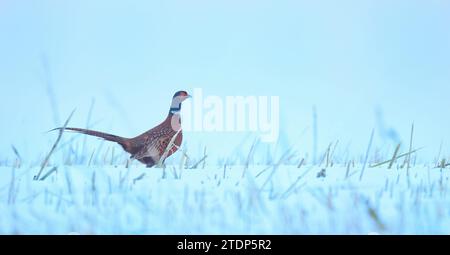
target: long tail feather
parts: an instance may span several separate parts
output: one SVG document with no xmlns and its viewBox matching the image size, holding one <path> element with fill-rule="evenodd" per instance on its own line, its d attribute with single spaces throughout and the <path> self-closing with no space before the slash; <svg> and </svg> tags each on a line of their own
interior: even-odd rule
<svg viewBox="0 0 450 255">
<path fill-rule="evenodd" d="M 76 132 L 88 135 L 97 137 L 102 138 L 108 141 L 116 142 L 120 144 L 123 144 L 127 139 L 122 137 L 110 134 L 92 130 L 77 128 L 72 128 L 69 127 L 65 128 L 56 128 L 50 131 L 60 130 L 64 129 L 65 130 Z"/>
</svg>

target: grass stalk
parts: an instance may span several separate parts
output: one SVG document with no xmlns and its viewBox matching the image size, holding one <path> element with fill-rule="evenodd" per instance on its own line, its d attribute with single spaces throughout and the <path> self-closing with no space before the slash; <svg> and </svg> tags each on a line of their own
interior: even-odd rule
<svg viewBox="0 0 450 255">
<path fill-rule="evenodd" d="M 408 155 L 416 152 L 424 148 L 422 146 L 421 148 L 415 149 L 410 152 L 405 153 L 400 155 L 395 158 L 395 160 L 397 160 L 404 157 Z M 391 162 L 392 160 L 391 158 L 390 160 L 384 161 L 370 166 L 370 168 L 373 168 L 378 167 Z"/>
<path fill-rule="evenodd" d="M 408 181 L 408 185 L 409 187 L 409 183 L 410 171 L 409 173 L 410 168 L 411 154 L 413 142 L 414 127 L 414 123 L 412 123 L 411 130 L 410 139 L 409 152 L 407 158 L 407 173 Z"/>
<path fill-rule="evenodd" d="M 401 143 L 399 143 L 396 147 L 396 148 L 393 155 L 388 167 L 388 169 L 391 169 L 394 163 L 397 158 L 398 153 L 401 146 Z"/>
<path fill-rule="evenodd" d="M 61 139 L 65 129 L 67 126 L 75 111 L 76 110 L 73 110 L 67 119 L 64 125 L 60 130 L 59 128 L 59 134 L 57 138 L 50 151 L 43 162 L 40 169 L 38 173 L 33 179 L 35 180 L 39 180 L 40 178 L 40 176 L 43 170 L 48 164 L 50 158 L 53 153 L 57 147 Z"/>
<path fill-rule="evenodd" d="M 183 129 L 179 129 L 171 139 L 163 154 L 160 159 L 157 165 L 159 167 L 161 167 L 162 166 L 164 162 L 167 157 L 168 153 L 171 151 L 174 146 L 174 144 L 175 140 L 181 131 Z"/>
<path fill-rule="evenodd" d="M 43 181 L 51 175 L 52 173 L 57 172 L 57 167 L 54 167 L 50 170 L 44 175 L 39 179 L 39 181 Z"/>
<path fill-rule="evenodd" d="M 362 180 L 366 166 L 369 156 L 372 145 L 374 134 L 374 129 L 372 129 L 372 130 L 369 142 L 366 153 L 364 162 L 361 171 L 361 173 L 359 179 L 361 182 Z"/>
</svg>

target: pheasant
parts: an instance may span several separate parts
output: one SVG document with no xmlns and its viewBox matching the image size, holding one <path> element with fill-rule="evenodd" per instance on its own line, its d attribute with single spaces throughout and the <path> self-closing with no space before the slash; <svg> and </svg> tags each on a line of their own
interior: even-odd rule
<svg viewBox="0 0 450 255">
<path fill-rule="evenodd" d="M 177 151 L 182 142 L 182 135 L 180 111 L 182 102 L 191 97 L 186 91 L 179 91 L 174 94 L 168 115 L 164 121 L 160 124 L 146 132 L 133 138 L 126 138 L 106 133 L 86 129 L 66 127 L 67 128 L 58 128 L 54 130 L 59 130 L 63 129 L 101 138 L 109 141 L 118 143 L 127 152 L 131 154 L 131 159 L 136 159 L 150 168 L 157 164 L 162 159 L 163 161 Z M 171 147 L 169 149 L 168 147 L 170 143 Z"/>
</svg>

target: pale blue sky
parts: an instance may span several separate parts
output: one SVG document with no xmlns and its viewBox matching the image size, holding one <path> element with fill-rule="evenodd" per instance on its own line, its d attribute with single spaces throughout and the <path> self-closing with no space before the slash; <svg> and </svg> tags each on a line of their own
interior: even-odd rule
<svg viewBox="0 0 450 255">
<path fill-rule="evenodd" d="M 60 119 L 64 119 L 73 108 L 78 108 L 71 125 L 85 126 L 91 99 L 96 100 L 92 118 L 98 129 L 130 137 L 153 126 L 165 117 L 172 93 L 180 89 L 191 90 L 196 87 L 203 88 L 205 94 L 222 96 L 233 95 L 280 95 L 282 118 L 281 127 L 285 137 L 304 151 L 311 151 L 311 108 L 316 104 L 319 118 L 319 148 L 323 149 L 332 141 L 339 139 L 345 144 L 351 141 L 355 151 L 363 153 L 372 128 L 377 127 L 375 113 L 377 108 L 382 110 L 386 126 L 395 128 L 402 139 L 408 140 L 411 121 L 416 123 L 416 144 L 427 148 L 423 155 L 436 155 L 441 141 L 450 146 L 449 123 L 448 118 L 450 83 L 450 2 L 445 0 L 417 1 L 169 1 L 22 1 L 0 0 L 0 114 L 2 121 L 0 136 L 1 159 L 11 156 L 10 144 L 14 143 L 25 155 L 43 154 L 55 135 L 42 133 L 55 126 L 47 94 L 42 56 L 46 56 L 50 68 Z M 193 147 L 207 145 L 212 154 L 228 154 L 244 134 L 213 134 L 195 133 L 187 135 L 187 143 Z M 377 142 L 380 146 L 385 142 L 378 133 Z M 215 146 L 225 140 L 229 146 Z"/>
</svg>

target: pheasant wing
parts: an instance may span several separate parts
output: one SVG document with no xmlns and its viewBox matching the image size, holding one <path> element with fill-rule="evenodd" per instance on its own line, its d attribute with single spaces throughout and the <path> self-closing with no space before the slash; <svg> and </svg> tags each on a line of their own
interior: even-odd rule
<svg viewBox="0 0 450 255">
<path fill-rule="evenodd" d="M 138 159 L 138 160 L 143 158 L 150 157 L 156 161 L 158 161 L 164 152 L 170 140 L 175 133 L 171 128 L 161 128 L 152 132 L 148 134 L 148 137 L 143 147 L 139 152 L 135 154 L 133 158 Z"/>
</svg>

